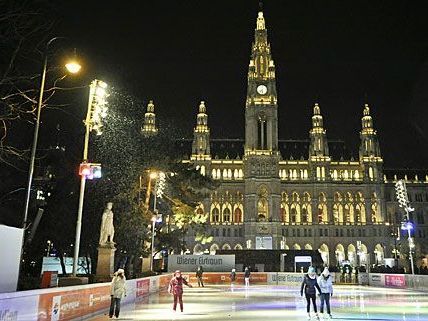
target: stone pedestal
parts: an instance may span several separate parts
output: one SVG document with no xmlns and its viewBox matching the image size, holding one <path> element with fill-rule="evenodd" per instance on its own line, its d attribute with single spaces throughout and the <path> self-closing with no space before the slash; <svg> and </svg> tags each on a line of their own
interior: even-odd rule
<svg viewBox="0 0 428 321">
<path fill-rule="evenodd" d="M 115 243 L 111 242 L 98 246 L 98 255 L 97 268 L 96 275 L 98 276 L 109 277 L 115 272 L 114 269 L 114 257 L 116 249 L 115 247 Z"/>
</svg>

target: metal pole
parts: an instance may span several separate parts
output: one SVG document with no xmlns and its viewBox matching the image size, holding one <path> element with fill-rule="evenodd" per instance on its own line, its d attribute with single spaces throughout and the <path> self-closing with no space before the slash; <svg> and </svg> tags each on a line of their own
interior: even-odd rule
<svg viewBox="0 0 428 321">
<path fill-rule="evenodd" d="M 407 228 L 408 234 L 409 252 L 410 261 L 411 265 L 411 270 L 413 276 L 414 274 L 414 264 L 413 259 L 412 246 L 413 248 L 412 244 L 411 229 L 410 227 Z"/>
<path fill-rule="evenodd" d="M 82 223 L 82 217 L 84 200 L 84 196 L 86 179 L 85 175 L 81 175 L 81 180 L 79 197 L 78 216 L 77 214 L 76 231 L 74 249 L 73 268 L 72 275 L 75 276 L 77 275 L 77 270 L 79 254 L 80 246 L 81 227 Z M 87 114 L 85 122 L 85 134 L 83 156 L 83 162 L 87 162 L 88 154 L 88 150 L 90 130 L 90 122 L 93 99 L 96 87 L 96 81 L 93 81 L 90 86 L 90 91 L 89 95 L 88 104 Z"/>
<path fill-rule="evenodd" d="M 33 180 L 34 168 L 35 159 L 38 141 L 38 135 L 40 123 L 41 112 L 43 101 L 43 96 L 44 92 L 46 75 L 47 63 L 48 49 L 51 43 L 56 40 L 64 37 L 54 37 L 47 42 L 45 48 L 43 58 L 43 64 L 41 74 L 40 88 L 37 108 L 36 121 L 34 130 L 32 147 L 31 151 L 27 185 L 23 220 L 22 223 L 22 227 L 23 231 L 21 248 L 19 268 L 19 273 L 21 272 L 24 252 L 25 240 L 25 235 L 27 226 L 29 206 L 30 201 L 32 180 Z"/>
<path fill-rule="evenodd" d="M 152 230 L 151 249 L 151 271 L 154 272 L 153 267 L 154 269 L 154 244 L 155 230 L 155 226 L 157 217 L 156 212 L 157 192 L 155 187 L 153 210 L 153 212 L 154 214 L 152 218 Z"/>
</svg>

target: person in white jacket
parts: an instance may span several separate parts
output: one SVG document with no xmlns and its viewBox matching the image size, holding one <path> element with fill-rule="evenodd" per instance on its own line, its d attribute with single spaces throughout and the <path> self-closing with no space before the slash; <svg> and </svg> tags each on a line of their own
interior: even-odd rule
<svg viewBox="0 0 428 321">
<path fill-rule="evenodd" d="M 321 300 L 320 309 L 321 314 L 323 314 L 324 310 L 324 303 L 325 301 L 328 316 L 330 319 L 332 318 L 330 306 L 330 297 L 333 296 L 333 287 L 332 276 L 331 276 L 327 267 L 325 267 L 322 273 L 318 278 L 317 282 L 321 290 L 320 296 Z"/>
<path fill-rule="evenodd" d="M 113 315 L 117 318 L 119 317 L 121 301 L 122 298 L 126 296 L 126 280 L 123 269 L 118 269 L 113 278 L 111 284 L 111 303 L 109 313 L 109 317 L 113 319 Z"/>
</svg>

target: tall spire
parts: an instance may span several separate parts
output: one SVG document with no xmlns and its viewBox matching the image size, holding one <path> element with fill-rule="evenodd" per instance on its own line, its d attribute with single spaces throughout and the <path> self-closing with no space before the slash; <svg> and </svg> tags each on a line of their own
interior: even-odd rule
<svg viewBox="0 0 428 321">
<path fill-rule="evenodd" d="M 142 132 L 143 136 L 148 137 L 152 136 L 157 134 L 158 130 L 156 126 L 156 117 L 154 109 L 154 104 L 152 100 L 150 100 L 147 106 L 147 110 L 145 114 L 144 123 L 142 127 Z"/>
<path fill-rule="evenodd" d="M 194 130 L 194 137 L 192 145 L 192 158 L 197 159 L 210 159 L 210 131 L 208 125 L 208 116 L 206 113 L 206 109 L 205 102 L 201 100 L 199 107 L 199 112 L 197 115 L 197 119 L 196 126 Z"/>
<path fill-rule="evenodd" d="M 326 131 L 323 127 L 323 118 L 321 114 L 320 108 L 318 103 L 315 103 L 313 109 L 312 124 L 312 128 L 310 131 L 310 138 L 311 140 L 309 154 L 310 152 L 310 157 L 314 156 L 318 158 L 321 157 L 328 157 L 329 153 L 327 140 L 326 135 Z"/>
<path fill-rule="evenodd" d="M 278 150 L 277 108 L 277 99 L 275 73 L 275 65 L 271 53 L 271 48 L 268 39 L 265 19 L 263 11 L 259 11 L 257 16 L 254 40 L 252 44 L 251 54 L 248 71 L 248 78 L 246 106 L 246 139 L 245 148 L 246 152 L 251 153 L 258 151 L 261 153 L 272 153 L 276 154 Z"/>
<path fill-rule="evenodd" d="M 360 159 L 367 157 L 381 157 L 380 149 L 379 144 L 377 137 L 377 133 L 373 126 L 373 120 L 370 114 L 370 108 L 368 104 L 365 104 L 364 107 L 362 121 L 362 129 L 360 133 L 361 144 L 360 147 Z"/>
</svg>

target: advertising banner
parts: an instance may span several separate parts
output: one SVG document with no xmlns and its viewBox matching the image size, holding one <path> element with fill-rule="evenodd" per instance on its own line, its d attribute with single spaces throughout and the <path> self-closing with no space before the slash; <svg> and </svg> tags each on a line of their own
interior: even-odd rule
<svg viewBox="0 0 428 321">
<path fill-rule="evenodd" d="M 207 284 L 230 284 L 231 280 L 230 279 L 230 273 L 216 273 L 211 272 L 203 274 L 203 282 Z M 250 283 L 259 284 L 266 284 L 267 278 L 268 273 L 256 272 L 251 273 L 250 279 Z M 189 282 L 193 284 L 197 284 L 197 279 L 195 273 L 189 274 L 191 273 L 183 273 L 183 277 L 185 277 Z M 241 272 L 236 274 L 236 278 L 235 283 L 240 285 L 240 283 L 244 284 L 244 276 Z"/>
<path fill-rule="evenodd" d="M 110 285 L 104 285 L 97 287 L 89 287 L 68 291 L 62 291 L 40 294 L 39 299 L 39 309 L 38 321 L 46 321 L 69 320 L 87 315 L 109 307 L 110 303 Z"/>
<path fill-rule="evenodd" d="M 268 273 L 268 278 L 267 283 L 270 284 L 287 285 L 292 286 L 296 286 L 296 287 L 300 286 L 303 280 L 304 276 L 304 274 L 300 273 Z"/>
<path fill-rule="evenodd" d="M 369 285 L 372 286 L 377 286 L 381 287 L 385 286 L 385 279 L 384 274 L 380 274 L 376 273 L 377 274 L 371 273 L 369 275 Z"/>
<path fill-rule="evenodd" d="M 385 286 L 399 288 L 405 288 L 406 286 L 405 275 L 399 275 L 389 274 L 385 274 Z"/>
<path fill-rule="evenodd" d="M 17 228 L 11 227 L 4 225 L 0 225 L 0 233 L 1 237 L 0 248 L 0 293 L 7 292 L 11 292 L 16 291 L 18 279 L 21 248 L 23 234 L 23 230 Z"/>
<path fill-rule="evenodd" d="M 159 281 L 160 277 L 156 276 L 157 277 L 151 277 L 150 280 L 149 289 L 150 293 L 154 293 L 159 291 Z"/>
<path fill-rule="evenodd" d="M 136 281 L 136 300 L 138 301 L 143 297 L 149 295 L 150 281 L 149 279 L 140 279 Z"/>
<path fill-rule="evenodd" d="M 231 271 L 232 268 L 235 268 L 235 255 L 170 255 L 168 258 L 168 271 L 173 272 L 176 270 L 180 270 L 183 272 L 195 272 L 200 265 L 205 272 L 222 272 Z"/>
</svg>

